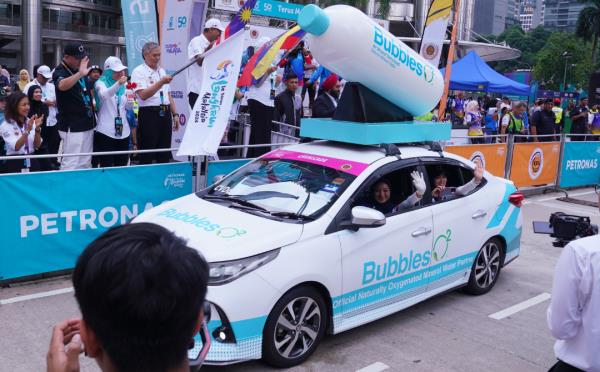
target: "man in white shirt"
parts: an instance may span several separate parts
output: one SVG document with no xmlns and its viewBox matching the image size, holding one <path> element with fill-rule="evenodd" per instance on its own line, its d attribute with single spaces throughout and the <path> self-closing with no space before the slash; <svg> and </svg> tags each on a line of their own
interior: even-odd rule
<svg viewBox="0 0 600 372">
<path fill-rule="evenodd" d="M 166 74 L 165 70 L 159 66 L 161 52 L 158 44 L 154 42 L 148 42 L 143 47 L 142 52 L 145 62 L 134 69 L 131 76 L 131 81 L 136 84 L 135 92 L 139 106 L 137 136 L 138 149 L 159 149 L 170 148 L 173 126 L 178 129 L 178 122 L 173 123 L 173 118 L 177 113 L 173 99 L 171 95 L 169 84 L 174 77 Z M 140 153 L 140 163 L 145 164 L 150 164 L 154 161 L 162 164 L 170 161 L 170 152 Z"/>
<path fill-rule="evenodd" d="M 42 136 L 44 143 L 47 148 L 49 154 L 57 154 L 59 149 L 60 141 L 60 137 L 58 132 L 56 114 L 57 116 L 56 99 L 56 93 L 54 84 L 50 82 L 52 75 L 51 69 L 46 65 L 42 65 L 38 67 L 36 76 L 33 81 L 32 81 L 26 85 L 23 92 L 27 94 L 30 87 L 34 85 L 40 86 L 42 90 L 42 101 L 49 109 L 49 114 L 46 123 L 46 127 L 43 131 Z M 57 163 L 57 159 L 51 159 L 56 163 Z"/>
<path fill-rule="evenodd" d="M 204 53 L 212 47 L 214 42 L 219 39 L 224 29 L 221 23 L 218 19 L 212 18 L 206 21 L 202 34 L 195 37 L 189 42 L 188 49 L 188 58 L 192 59 Z M 199 58 L 196 64 L 191 65 L 188 69 L 188 96 L 190 107 L 192 110 L 197 99 L 202 81 L 202 66 L 203 58 Z"/>
<path fill-rule="evenodd" d="M 600 372 L 600 234 L 571 242 L 564 249 L 557 263 L 554 277 L 551 303 L 547 312 L 547 320 L 550 331 L 557 340 L 554 347 L 555 355 L 559 361 L 549 370 L 553 372 L 570 371 L 577 371 Z"/>
</svg>

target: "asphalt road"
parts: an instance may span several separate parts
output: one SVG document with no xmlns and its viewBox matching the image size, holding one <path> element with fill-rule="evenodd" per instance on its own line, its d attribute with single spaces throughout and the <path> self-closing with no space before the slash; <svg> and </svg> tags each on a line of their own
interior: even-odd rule
<svg viewBox="0 0 600 372">
<path fill-rule="evenodd" d="M 555 263 L 562 249 L 553 247 L 549 236 L 533 234 L 531 220 L 547 220 L 550 213 L 556 211 L 591 216 L 594 223 L 600 224 L 600 214 L 597 208 L 566 203 L 555 199 L 563 195 L 555 193 L 528 198 L 523 206 L 524 218 L 524 230 L 520 257 L 504 269 L 494 289 L 484 296 L 475 297 L 456 292 L 447 293 L 385 318 L 338 335 L 325 338 L 316 353 L 303 365 L 290 369 L 290 371 L 351 371 L 372 372 L 383 371 L 546 371 L 555 361 L 552 348 L 554 340 L 547 330 L 545 316 Z M 17 297 L 68 288 L 71 284 L 68 278 L 59 278 L 0 289 L 0 371 L 45 371 L 45 357 L 52 327 L 58 321 L 79 314 L 72 292 L 11 303 L 5 302 Z M 258 361 L 228 367 L 205 367 L 204 371 L 262 371 L 271 369 Z M 570 191 L 570 196 L 591 201 L 597 199 L 592 189 Z M 499 312 L 528 300 L 535 304 L 506 317 Z M 93 361 L 81 356 L 82 371 L 99 371 Z"/>
</svg>

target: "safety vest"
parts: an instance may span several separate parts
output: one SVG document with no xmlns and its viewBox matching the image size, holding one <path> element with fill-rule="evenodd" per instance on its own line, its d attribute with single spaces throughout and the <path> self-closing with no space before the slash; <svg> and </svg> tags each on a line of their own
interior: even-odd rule
<svg viewBox="0 0 600 372">
<path fill-rule="evenodd" d="M 520 134 L 524 126 L 523 121 L 523 119 L 517 119 L 512 112 L 509 113 L 510 117 L 508 129 L 508 133 L 516 134 Z"/>
<path fill-rule="evenodd" d="M 552 110 L 555 114 L 555 124 L 560 124 L 561 120 L 562 120 L 563 110 L 561 107 L 556 106 L 552 108 Z"/>
</svg>

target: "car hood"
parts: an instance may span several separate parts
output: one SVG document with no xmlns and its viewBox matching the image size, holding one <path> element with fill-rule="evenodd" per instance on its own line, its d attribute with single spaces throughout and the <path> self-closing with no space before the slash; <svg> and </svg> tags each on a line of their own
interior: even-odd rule
<svg viewBox="0 0 600 372">
<path fill-rule="evenodd" d="M 232 208 L 204 200 L 192 194 L 162 204 L 139 215 L 131 222 L 151 222 L 162 226 L 172 231 L 177 235 L 187 240 L 189 246 L 199 251 L 208 262 L 216 262 L 232 260 L 251 256 L 294 243 L 300 238 L 303 228 L 302 224 L 287 223 L 273 220 L 254 215 Z"/>
</svg>

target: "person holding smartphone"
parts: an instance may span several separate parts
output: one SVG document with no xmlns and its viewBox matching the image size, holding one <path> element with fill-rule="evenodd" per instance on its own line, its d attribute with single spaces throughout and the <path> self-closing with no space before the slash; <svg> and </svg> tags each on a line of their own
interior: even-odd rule
<svg viewBox="0 0 600 372">
<path fill-rule="evenodd" d="M 97 100 L 96 104 L 98 109 L 98 124 L 95 130 L 94 137 L 94 152 L 125 151 L 129 150 L 129 144 L 130 128 L 127 119 L 126 107 L 127 103 L 126 89 L 127 77 L 126 70 L 128 66 L 124 66 L 119 58 L 112 56 L 107 58 L 104 64 L 104 70 L 102 75 L 95 84 L 95 95 Z M 107 155 L 95 156 L 94 165 L 102 167 L 123 166 L 127 165 L 129 157 L 126 153 L 119 155 Z"/>
<path fill-rule="evenodd" d="M 15 92 L 8 97 L 5 112 L 5 120 L 0 126 L 0 134 L 5 143 L 6 155 L 25 155 L 32 154 L 42 145 L 41 130 L 41 125 L 45 117 L 34 115 L 28 119 L 28 115 L 30 108 L 28 96 L 21 92 Z M 40 170 L 38 159 L 17 159 L 4 161 L 3 173 L 14 173 L 34 171 Z"/>
</svg>

